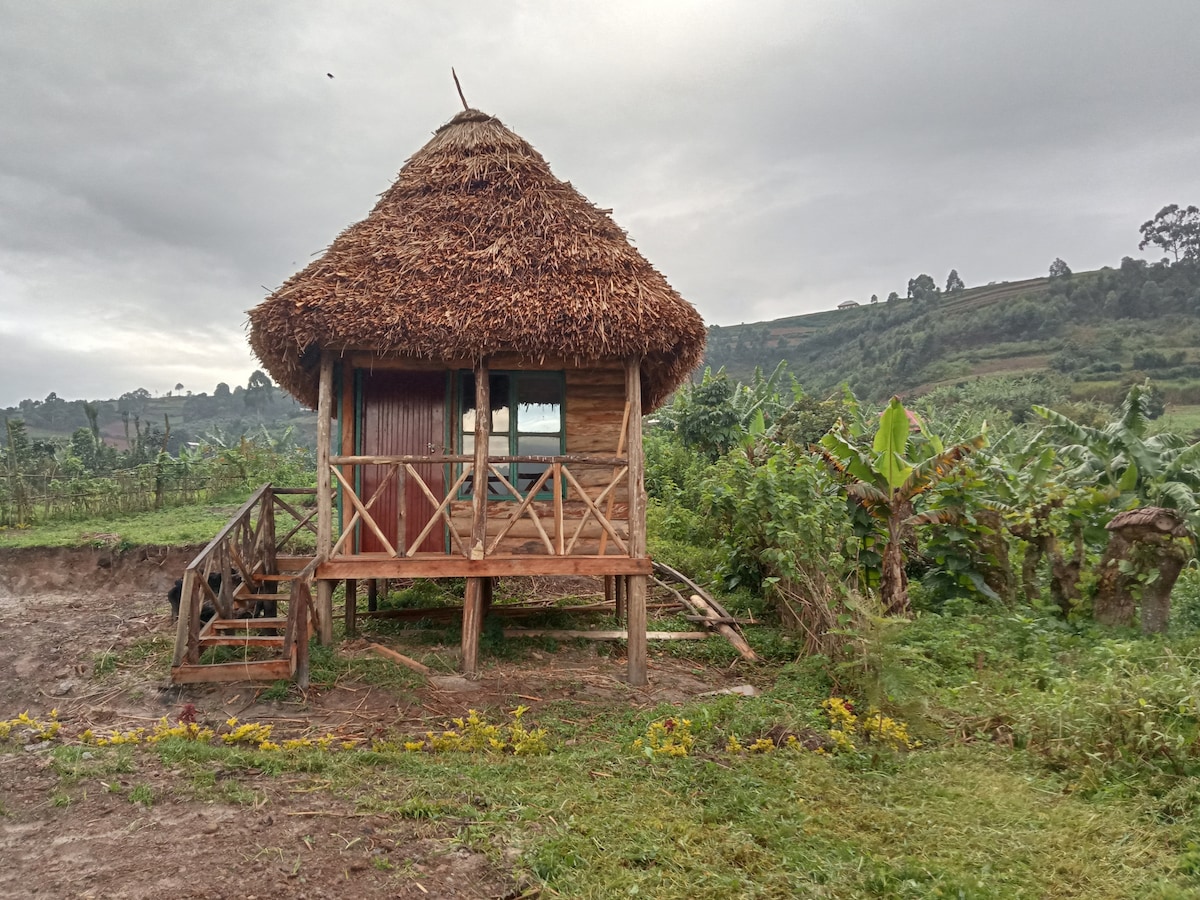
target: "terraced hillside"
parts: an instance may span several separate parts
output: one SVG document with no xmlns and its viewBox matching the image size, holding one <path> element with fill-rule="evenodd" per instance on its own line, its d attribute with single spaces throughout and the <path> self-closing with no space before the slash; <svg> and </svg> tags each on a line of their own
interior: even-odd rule
<svg viewBox="0 0 1200 900">
<path fill-rule="evenodd" d="M 991 375 L 1022 375 L 1055 371 L 1071 377 L 1073 398 L 1115 399 L 1132 380 L 1153 377 L 1174 405 L 1200 404 L 1200 270 L 1196 266 L 1153 264 L 1126 258 L 1120 266 L 1055 278 L 1032 278 L 915 299 L 898 300 L 757 323 L 710 329 L 707 366 L 726 369 L 733 378 L 748 379 L 757 366 L 769 371 L 783 358 L 807 390 L 821 392 L 847 383 L 861 396 L 880 398 L 894 393 L 917 394 L 936 386 Z"/>
</svg>

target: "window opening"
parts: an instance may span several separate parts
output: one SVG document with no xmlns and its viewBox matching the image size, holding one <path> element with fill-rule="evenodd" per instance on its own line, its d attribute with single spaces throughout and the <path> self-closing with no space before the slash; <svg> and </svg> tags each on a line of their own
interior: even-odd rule
<svg viewBox="0 0 1200 900">
<path fill-rule="evenodd" d="M 564 403 L 565 383 L 561 373 L 490 372 L 489 376 L 490 422 L 489 456 L 557 456 L 563 454 L 565 428 Z M 477 411 L 473 372 L 462 372 L 459 379 L 459 437 L 463 455 L 473 454 Z M 506 463 L 499 467 L 511 484 L 523 493 L 531 489 L 549 464 L 536 462 Z M 488 499 L 516 499 L 494 475 L 488 478 Z M 460 497 L 470 497 L 472 490 L 472 477 L 464 481 Z M 552 497 L 552 485 L 546 483 L 538 494 L 539 499 Z"/>
</svg>

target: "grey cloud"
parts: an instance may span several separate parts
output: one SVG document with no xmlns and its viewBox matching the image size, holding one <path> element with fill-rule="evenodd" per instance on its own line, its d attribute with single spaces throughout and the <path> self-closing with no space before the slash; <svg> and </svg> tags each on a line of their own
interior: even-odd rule
<svg viewBox="0 0 1200 900">
<path fill-rule="evenodd" d="M 1059 254 L 1077 269 L 1115 263 L 1136 250 L 1137 225 L 1167 202 L 1198 202 L 1198 108 L 1200 5 L 1188 0 L 1134 4 L 1109 0 L 959 2 L 639 2 L 399 4 L 369 1 L 333 4 L 39 3 L 0 0 L 0 55 L 7 73 L 0 92 L 0 326 L 0 405 L 49 392 L 115 394 L 134 387 L 242 380 L 250 362 L 241 330 L 245 311 L 367 211 L 403 163 L 458 106 L 447 70 L 455 64 L 471 104 L 494 113 L 537 146 L 555 170 L 616 216 L 646 254 L 711 322 L 726 323 L 804 312 L 897 289 L 922 270 L 940 280 L 955 266 L 971 284 L 1038 274 Z M 183 335 L 214 348 L 186 356 L 174 350 Z"/>
</svg>

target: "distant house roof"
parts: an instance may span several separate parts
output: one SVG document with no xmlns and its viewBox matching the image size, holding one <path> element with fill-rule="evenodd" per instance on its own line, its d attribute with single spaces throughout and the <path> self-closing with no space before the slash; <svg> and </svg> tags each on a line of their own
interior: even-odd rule
<svg viewBox="0 0 1200 900">
<path fill-rule="evenodd" d="M 848 299 L 838 304 L 837 309 L 845 309 L 857 307 L 860 305 L 857 301 Z"/>
</svg>

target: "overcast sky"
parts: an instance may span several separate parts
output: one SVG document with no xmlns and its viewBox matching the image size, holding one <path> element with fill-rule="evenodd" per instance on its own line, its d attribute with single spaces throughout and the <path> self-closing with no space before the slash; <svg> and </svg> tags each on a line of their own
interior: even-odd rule
<svg viewBox="0 0 1200 900">
<path fill-rule="evenodd" d="M 709 323 L 733 324 L 831 308 L 841 301 L 904 291 L 909 278 L 926 271 L 941 285 L 953 266 L 969 285 L 1041 275 L 1057 255 L 1078 272 L 1137 256 L 1138 226 L 1168 203 L 1200 204 L 1200 1 L 1013 0 L 668 2 L 664 0 L 580 2 L 86 2 L 0 1 L 0 408 L 28 397 L 107 398 L 131 389 L 211 391 L 217 382 L 244 383 L 256 364 L 245 342 L 245 312 L 367 212 L 408 157 L 460 108 L 449 73 L 455 65 L 471 105 L 497 116 L 542 152 L 555 172 L 605 208 Z"/>
</svg>

